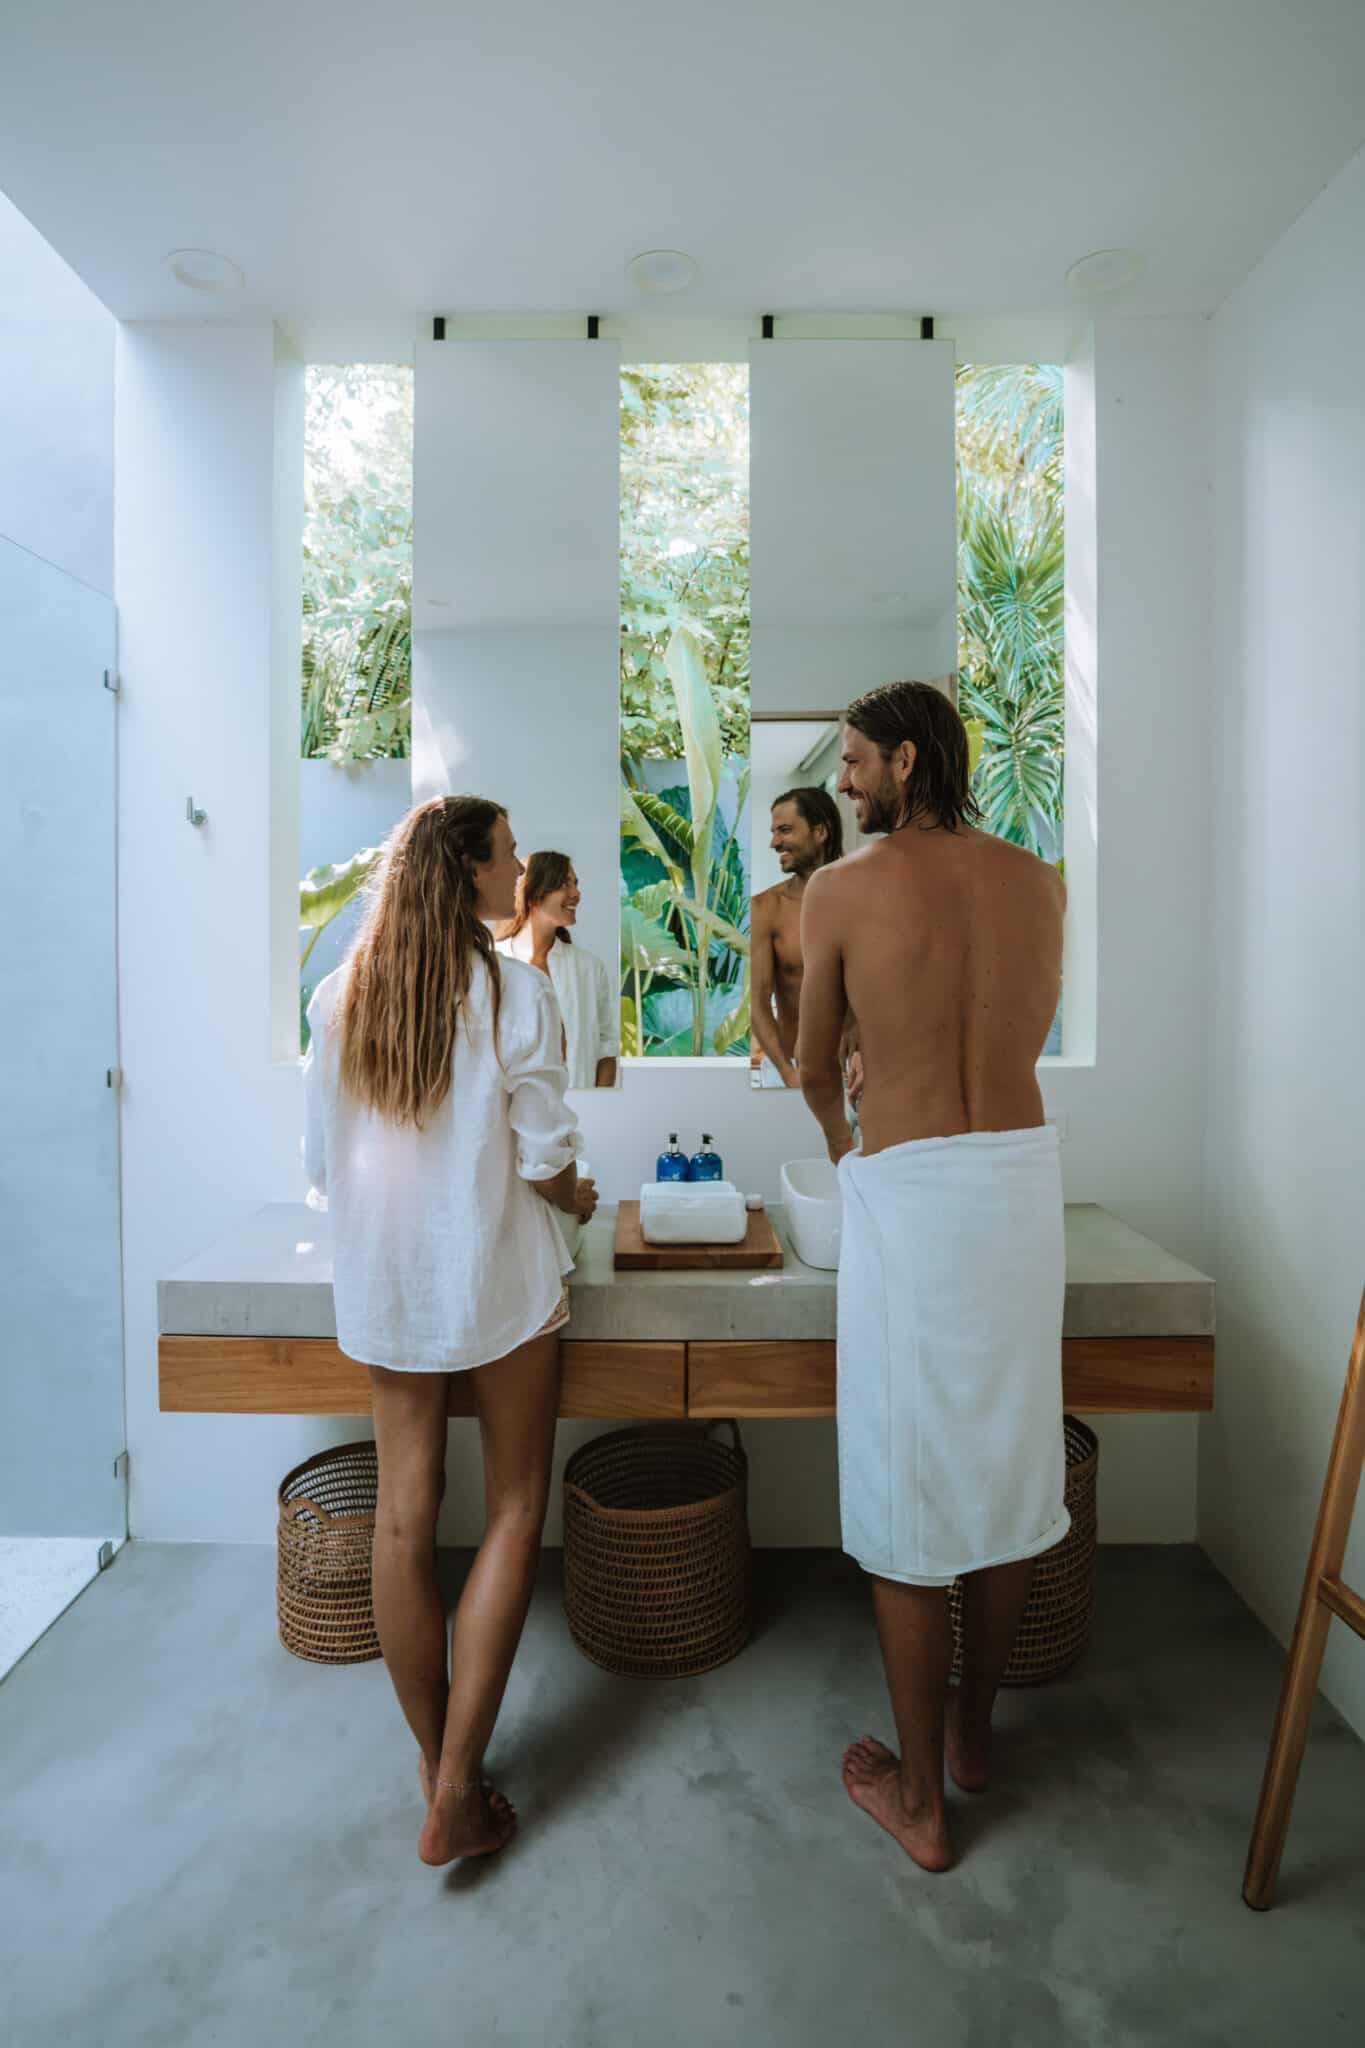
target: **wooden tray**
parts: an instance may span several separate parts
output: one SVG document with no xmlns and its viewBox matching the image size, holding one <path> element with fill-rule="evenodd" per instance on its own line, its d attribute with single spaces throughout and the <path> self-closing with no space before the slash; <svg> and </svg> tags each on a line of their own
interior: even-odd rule
<svg viewBox="0 0 1365 2048">
<path fill-rule="evenodd" d="M 618 1203 L 613 1267 L 619 1270 L 659 1271 L 672 1270 L 780 1269 L 784 1262 L 783 1251 L 766 1210 L 748 1212 L 745 1238 L 739 1243 L 724 1245 L 654 1245 L 643 1240 L 638 1199 Z"/>
</svg>

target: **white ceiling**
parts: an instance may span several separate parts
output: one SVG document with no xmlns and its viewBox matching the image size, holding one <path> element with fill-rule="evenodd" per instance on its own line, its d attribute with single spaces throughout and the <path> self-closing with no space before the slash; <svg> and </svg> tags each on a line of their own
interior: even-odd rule
<svg viewBox="0 0 1365 2048">
<path fill-rule="evenodd" d="M 0 34 L 0 186 L 119 317 L 196 317 L 251 310 L 302 323 L 339 315 L 379 323 L 433 311 L 618 312 L 639 304 L 622 267 L 641 248 L 681 246 L 699 261 L 700 281 L 668 310 L 741 316 L 763 311 L 1021 312 L 1064 305 L 1066 267 L 1100 246 L 1137 247 L 1149 268 L 1121 301 L 1130 311 L 1209 310 L 1230 291 L 1365 140 L 1365 5 L 1353 0 L 899 0 L 693 0 L 664 9 L 645 0 L 504 0 L 494 7 L 415 0 L 146 0 L 134 9 L 99 0 L 50 0 L 10 14 Z M 186 244 L 226 253 L 246 272 L 245 290 L 224 301 L 186 291 L 165 270 L 165 253 Z"/>
</svg>

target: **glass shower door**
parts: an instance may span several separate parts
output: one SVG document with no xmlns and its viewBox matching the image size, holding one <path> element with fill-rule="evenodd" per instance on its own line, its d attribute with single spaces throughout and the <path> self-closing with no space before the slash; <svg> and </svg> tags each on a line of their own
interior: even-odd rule
<svg viewBox="0 0 1365 2048">
<path fill-rule="evenodd" d="M 0 1671 L 6 1668 L 5 1617 L 40 1582 L 53 1581 L 54 1615 L 97 1568 L 101 1546 L 126 1534 L 121 1288 L 116 964 L 115 715 L 115 610 L 111 600 L 8 541 L 0 540 L 0 707 L 5 759 L 0 771 L 0 886 L 4 1056 L 0 1063 Z"/>
</svg>

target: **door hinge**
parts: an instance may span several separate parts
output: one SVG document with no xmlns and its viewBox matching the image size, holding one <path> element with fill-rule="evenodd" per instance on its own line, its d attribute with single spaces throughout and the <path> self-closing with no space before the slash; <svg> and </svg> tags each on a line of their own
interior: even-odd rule
<svg viewBox="0 0 1365 2048">
<path fill-rule="evenodd" d="M 116 670 L 107 669 L 103 670 L 103 685 L 106 690 L 115 695 L 119 694 L 121 686 L 121 678 Z"/>
<path fill-rule="evenodd" d="M 123 1081 L 123 1070 L 119 1065 L 106 1069 L 106 1086 L 111 1089 L 121 1089 Z"/>
<path fill-rule="evenodd" d="M 113 1471 L 116 1478 L 126 1480 L 128 1479 L 130 1467 L 130 1459 L 129 1452 L 125 1449 L 118 1454 L 113 1462 Z"/>
</svg>

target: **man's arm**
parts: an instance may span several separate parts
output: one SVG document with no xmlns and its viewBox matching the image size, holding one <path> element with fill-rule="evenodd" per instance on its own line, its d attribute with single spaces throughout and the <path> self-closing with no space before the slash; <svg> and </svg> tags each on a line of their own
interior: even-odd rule
<svg viewBox="0 0 1365 2048">
<path fill-rule="evenodd" d="M 751 997 L 750 1016 L 752 1036 L 776 1067 L 787 1087 L 798 1086 L 797 1073 L 782 1047 L 773 1008 L 775 911 L 769 890 L 754 897 L 751 908 Z"/>
<path fill-rule="evenodd" d="M 844 1111 L 841 1042 L 848 1010 L 843 974 L 840 923 L 836 908 L 840 880 L 827 870 L 811 877 L 804 892 L 801 926 L 803 973 L 799 1018 L 798 1061 L 801 1090 L 825 1137 L 830 1159 L 836 1162 L 854 1147 Z"/>
</svg>

